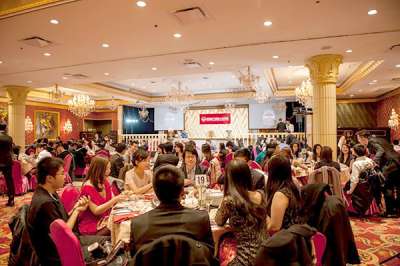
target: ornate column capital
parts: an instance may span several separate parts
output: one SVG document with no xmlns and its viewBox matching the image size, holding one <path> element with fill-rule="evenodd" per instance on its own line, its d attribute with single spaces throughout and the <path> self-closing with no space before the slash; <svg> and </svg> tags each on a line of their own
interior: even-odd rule
<svg viewBox="0 0 400 266">
<path fill-rule="evenodd" d="M 342 62 L 342 55 L 332 54 L 324 54 L 318 55 L 312 57 L 307 60 L 306 65 L 310 72 L 310 77 L 313 82 L 318 83 L 334 83 L 336 84 L 339 72 L 339 66 Z"/>
<path fill-rule="evenodd" d="M 7 96 L 10 100 L 9 104 L 25 104 L 29 90 L 31 89 L 30 87 L 22 86 L 9 85 L 5 85 L 4 88 L 6 89 L 7 95 Z"/>
</svg>

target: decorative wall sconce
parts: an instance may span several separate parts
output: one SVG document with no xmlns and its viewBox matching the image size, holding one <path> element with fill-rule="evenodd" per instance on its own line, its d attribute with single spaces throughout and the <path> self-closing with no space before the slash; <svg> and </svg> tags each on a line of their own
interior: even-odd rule
<svg viewBox="0 0 400 266">
<path fill-rule="evenodd" d="M 33 130 L 33 124 L 31 119 L 28 115 L 25 119 L 25 130 L 27 133 L 31 133 Z"/>
<path fill-rule="evenodd" d="M 399 116 L 396 112 L 395 109 L 392 109 L 390 117 L 388 121 L 388 125 L 390 128 L 395 130 L 399 128 L 399 121 L 400 117 Z"/>
<path fill-rule="evenodd" d="M 68 134 L 72 132 L 72 130 L 73 130 L 71 121 L 68 119 L 65 123 L 63 128 L 64 132 Z"/>
</svg>

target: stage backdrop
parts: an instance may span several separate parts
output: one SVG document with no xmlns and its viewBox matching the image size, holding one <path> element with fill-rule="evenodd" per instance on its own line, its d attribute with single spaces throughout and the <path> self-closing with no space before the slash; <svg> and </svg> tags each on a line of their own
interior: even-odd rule
<svg viewBox="0 0 400 266">
<path fill-rule="evenodd" d="M 204 107 L 204 109 L 190 109 L 185 112 L 185 130 L 188 132 L 189 138 L 199 139 L 214 138 L 227 138 L 227 130 L 232 130 L 231 136 L 239 135 L 248 133 L 248 117 L 249 115 L 247 107 L 240 107 L 229 109 L 208 107 Z"/>
<path fill-rule="evenodd" d="M 148 117 L 149 118 L 144 121 L 140 119 L 139 114 L 139 108 L 135 107 L 127 106 L 123 106 L 123 134 L 157 134 L 154 130 L 154 108 L 147 108 L 148 112 Z"/>
</svg>

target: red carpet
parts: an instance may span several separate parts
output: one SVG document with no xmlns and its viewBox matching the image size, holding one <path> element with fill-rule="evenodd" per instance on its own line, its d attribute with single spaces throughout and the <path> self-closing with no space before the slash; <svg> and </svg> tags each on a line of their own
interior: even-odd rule
<svg viewBox="0 0 400 266">
<path fill-rule="evenodd" d="M 389 257 L 400 251 L 400 219 L 391 219 L 370 218 L 366 219 L 352 219 L 352 224 L 358 248 L 362 261 L 362 265 L 378 265 L 379 260 Z M 16 212 L 19 207 L 25 203 L 29 203 L 32 195 L 32 193 L 27 194 L 16 198 L 16 206 L 11 208 L 9 207 L 4 207 L 7 201 L 5 197 L 0 197 L 0 265 L 7 265 L 9 246 L 11 239 L 11 234 L 8 225 L 8 221 L 12 215 Z M 386 265 L 400 265 L 400 259 L 395 259 Z"/>
</svg>

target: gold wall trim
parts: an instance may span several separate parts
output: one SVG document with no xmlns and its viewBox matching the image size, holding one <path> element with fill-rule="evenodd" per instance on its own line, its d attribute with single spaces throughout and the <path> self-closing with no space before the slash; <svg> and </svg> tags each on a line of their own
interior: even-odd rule
<svg viewBox="0 0 400 266">
<path fill-rule="evenodd" d="M 390 97 L 395 96 L 400 94 L 400 87 L 399 87 L 395 89 L 390 92 L 384 94 L 380 96 L 379 96 L 377 100 L 380 101 Z"/>
<path fill-rule="evenodd" d="M 28 12 L 48 7 L 67 3 L 76 1 L 80 1 L 78 0 L 1 0 L 0 3 L 0 19 L 1 19 Z"/>
<path fill-rule="evenodd" d="M 336 102 L 337 104 L 341 104 L 358 103 L 373 103 L 378 101 L 378 99 L 376 98 L 371 98 L 367 99 L 337 99 Z"/>
<path fill-rule="evenodd" d="M 378 67 L 378 66 L 384 62 L 384 60 L 380 60 L 374 61 L 376 60 L 372 60 L 367 62 L 366 62 L 357 67 L 357 69 L 352 73 L 338 86 L 337 90 L 337 94 L 343 93 L 345 92 L 352 87 L 355 83 L 359 81 L 365 77 Z"/>
</svg>

